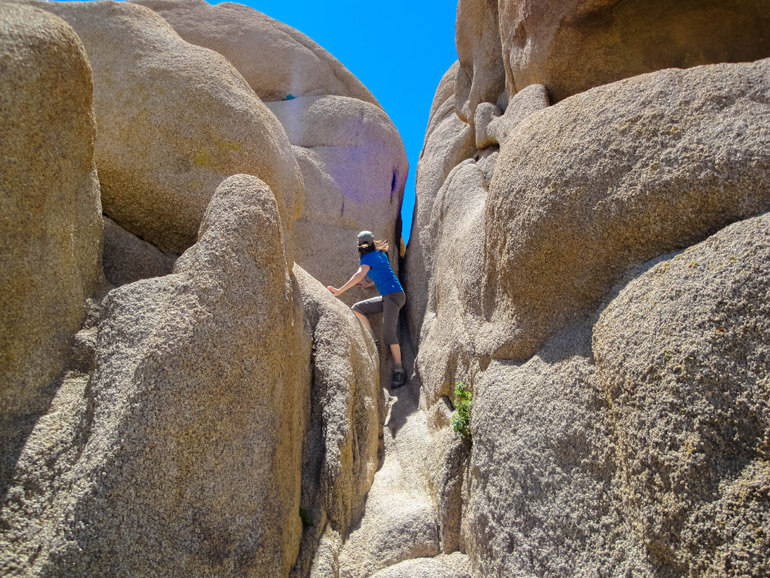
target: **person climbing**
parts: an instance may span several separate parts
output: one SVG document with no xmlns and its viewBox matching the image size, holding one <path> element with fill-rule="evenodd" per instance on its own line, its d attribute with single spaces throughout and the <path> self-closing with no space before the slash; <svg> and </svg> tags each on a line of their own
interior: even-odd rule
<svg viewBox="0 0 770 578">
<path fill-rule="evenodd" d="M 402 363 L 401 351 L 397 336 L 397 327 L 399 312 L 406 300 L 405 292 L 390 265 L 387 255 L 388 242 L 376 240 L 370 231 L 362 231 L 357 236 L 360 266 L 356 273 L 340 288 L 328 286 L 328 290 L 338 297 L 347 290 L 357 285 L 368 288 L 375 285 L 381 296 L 357 302 L 352 306 L 352 310 L 366 330 L 371 334 L 376 345 L 377 341 L 367 316 L 378 313 L 383 313 L 383 341 L 389 347 L 394 364 L 391 387 L 395 389 L 405 384 L 405 373 Z M 368 275 L 372 281 L 364 281 Z"/>
</svg>

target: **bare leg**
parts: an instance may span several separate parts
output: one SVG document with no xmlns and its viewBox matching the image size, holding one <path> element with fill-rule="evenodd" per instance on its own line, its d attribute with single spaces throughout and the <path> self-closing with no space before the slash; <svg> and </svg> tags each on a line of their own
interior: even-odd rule
<svg viewBox="0 0 770 578">
<path fill-rule="evenodd" d="M 401 352 L 400 345 L 398 343 L 389 345 L 390 350 L 395 366 L 401 366 L 402 362 Z"/>
<path fill-rule="evenodd" d="M 352 311 L 356 315 L 363 326 L 370 334 L 372 333 L 372 329 L 369 321 L 367 317 L 363 314 L 356 311 Z"/>
</svg>

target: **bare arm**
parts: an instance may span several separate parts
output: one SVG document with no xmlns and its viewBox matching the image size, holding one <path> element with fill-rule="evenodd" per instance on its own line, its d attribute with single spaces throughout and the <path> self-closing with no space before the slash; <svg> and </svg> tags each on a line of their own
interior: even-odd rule
<svg viewBox="0 0 770 578">
<path fill-rule="evenodd" d="M 340 295 L 352 287 L 360 283 L 366 276 L 370 268 L 368 265 L 361 265 L 356 273 L 340 288 L 329 286 L 326 288 L 336 296 Z"/>
</svg>

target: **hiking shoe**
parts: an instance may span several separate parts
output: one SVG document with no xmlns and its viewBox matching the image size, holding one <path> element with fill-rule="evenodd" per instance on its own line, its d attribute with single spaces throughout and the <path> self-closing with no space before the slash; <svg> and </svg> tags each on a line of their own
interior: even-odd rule
<svg viewBox="0 0 770 578">
<path fill-rule="evenodd" d="M 403 369 L 398 369 L 393 371 L 392 376 L 392 382 L 391 386 L 393 390 L 401 387 L 406 384 L 406 378 L 405 373 Z"/>
</svg>

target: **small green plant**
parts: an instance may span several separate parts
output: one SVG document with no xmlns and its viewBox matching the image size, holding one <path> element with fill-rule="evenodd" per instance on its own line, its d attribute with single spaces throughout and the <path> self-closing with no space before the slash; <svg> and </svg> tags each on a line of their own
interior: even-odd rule
<svg viewBox="0 0 770 578">
<path fill-rule="evenodd" d="M 313 521 L 311 516 L 308 512 L 304 507 L 299 507 L 299 514 L 302 522 L 303 528 L 308 528 L 314 526 Z"/>
<path fill-rule="evenodd" d="M 470 416 L 472 401 L 472 394 L 461 381 L 454 388 L 455 398 L 455 411 L 451 420 L 451 424 L 454 432 L 465 438 L 471 438 L 470 425 Z"/>
</svg>

